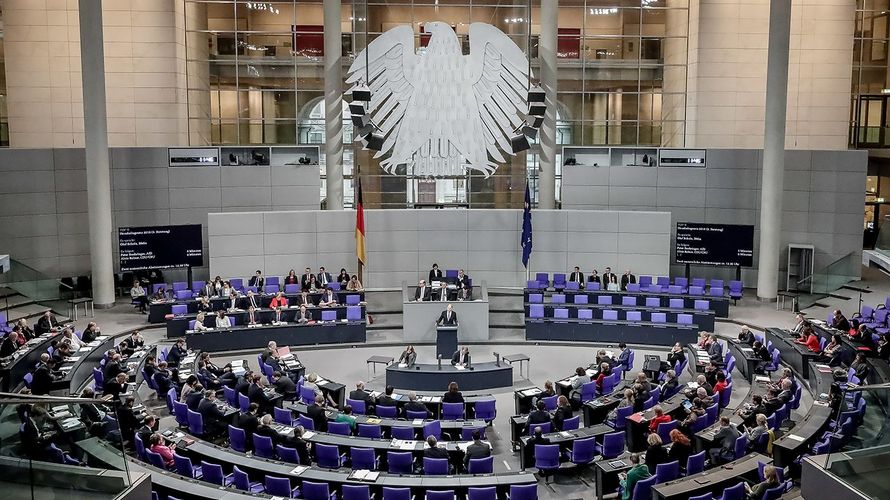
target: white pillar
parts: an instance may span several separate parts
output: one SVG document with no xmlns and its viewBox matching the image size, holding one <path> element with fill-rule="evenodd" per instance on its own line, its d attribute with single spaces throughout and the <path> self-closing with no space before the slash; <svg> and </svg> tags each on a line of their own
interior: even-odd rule
<svg viewBox="0 0 890 500">
<path fill-rule="evenodd" d="M 538 183 L 538 207 L 542 209 L 555 209 L 556 122 L 557 100 L 557 34 L 558 0 L 546 0 L 541 3 L 540 31 L 538 52 L 540 67 L 540 81 L 546 97 L 546 110 L 544 120 L 540 132 L 540 152 L 539 159 L 540 169 Z"/>
<path fill-rule="evenodd" d="M 759 254 L 757 295 L 760 300 L 771 301 L 777 299 L 779 258 L 780 254 L 786 118 L 791 11 L 791 0 L 770 0 L 769 40 L 767 70 L 763 163 L 761 189 Z"/>
<path fill-rule="evenodd" d="M 325 90 L 325 139 L 326 173 L 326 209 L 331 210 L 343 210 L 343 153 L 342 108 L 342 65 L 341 0 L 324 0 L 324 68 Z"/>
<path fill-rule="evenodd" d="M 92 276 L 92 290 L 95 307 L 113 307 L 115 299 L 113 276 L 111 190 L 107 126 L 102 11 L 102 0 L 79 0 L 80 41 L 82 74 L 85 152 L 87 181 L 89 232 Z"/>
</svg>

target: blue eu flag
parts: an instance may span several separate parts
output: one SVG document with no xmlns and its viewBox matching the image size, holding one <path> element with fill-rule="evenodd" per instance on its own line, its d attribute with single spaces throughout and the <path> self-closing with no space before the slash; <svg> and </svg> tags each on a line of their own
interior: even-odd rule
<svg viewBox="0 0 890 500">
<path fill-rule="evenodd" d="M 522 261 L 525 268 L 527 269 L 529 260 L 532 250 L 532 234 L 531 211 L 531 206 L 529 185 L 527 181 L 525 193 L 523 220 L 523 227 L 520 244 L 523 250 L 522 257 Z"/>
</svg>

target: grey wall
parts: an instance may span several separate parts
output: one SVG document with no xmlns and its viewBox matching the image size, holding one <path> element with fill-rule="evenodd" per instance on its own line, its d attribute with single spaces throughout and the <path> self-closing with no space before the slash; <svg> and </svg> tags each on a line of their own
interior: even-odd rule
<svg viewBox="0 0 890 500">
<path fill-rule="evenodd" d="M 714 223 L 755 224 L 755 268 L 743 269 L 743 280 L 750 286 L 756 285 L 756 264 L 758 256 L 762 150 L 708 149 L 707 168 L 603 166 L 564 166 L 562 182 L 562 205 L 565 209 L 666 211 L 672 214 L 671 245 L 672 252 L 676 222 L 684 221 Z M 810 243 L 816 247 L 815 265 L 818 269 L 852 252 L 862 252 L 863 215 L 867 151 L 786 151 L 782 223 L 783 231 L 780 284 L 783 288 L 788 243 Z M 698 267 L 692 270 L 695 276 L 734 278 L 734 269 Z M 682 275 L 685 266 L 672 264 L 672 275 Z"/>
<path fill-rule="evenodd" d="M 207 213 L 252 210 L 303 210 L 319 208 L 319 166 L 213 167 L 168 167 L 167 148 L 115 148 L 111 150 L 113 216 L 115 227 L 166 224 L 203 224 L 205 228 L 205 263 L 209 263 L 206 252 Z M 0 253 L 9 253 L 11 257 L 50 276 L 70 276 L 88 274 L 90 269 L 85 160 L 83 149 L 0 149 Z M 185 271 L 170 271 L 175 278 Z M 197 269 L 198 275 L 206 274 L 206 269 Z"/>
<path fill-rule="evenodd" d="M 432 263 L 436 261 L 442 269 L 464 269 L 475 280 L 486 280 L 489 286 L 522 286 L 526 278 L 519 245 L 522 222 L 522 210 L 406 210 L 369 210 L 365 211 L 367 263 L 364 286 L 369 287 L 399 287 L 403 281 L 412 282 L 426 276 Z M 306 265 L 316 270 L 321 265 L 334 274 L 343 266 L 353 273 L 356 268 L 354 234 L 355 212 L 302 211 L 298 212 L 260 212 L 229 214 L 209 214 L 210 273 L 227 277 L 247 277 L 259 268 L 269 275 L 285 275 L 291 267 L 299 273 Z M 564 272 L 576 264 L 587 271 L 593 267 L 631 268 L 640 273 L 663 274 L 668 270 L 671 220 L 669 213 L 603 211 L 591 212 L 572 210 L 536 211 L 532 212 L 534 247 L 530 271 Z"/>
</svg>

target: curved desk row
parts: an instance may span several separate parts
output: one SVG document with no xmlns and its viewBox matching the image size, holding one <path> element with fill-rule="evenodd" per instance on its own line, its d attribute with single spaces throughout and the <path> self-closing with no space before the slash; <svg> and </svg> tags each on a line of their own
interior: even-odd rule
<svg viewBox="0 0 890 500">
<path fill-rule="evenodd" d="M 786 467 L 792 464 L 796 458 L 808 450 L 821 436 L 832 416 L 830 407 L 826 404 L 821 395 L 827 395 L 834 380 L 831 369 L 825 365 L 810 363 L 809 369 L 811 374 L 810 389 L 813 395 L 814 403 L 802 420 L 798 422 L 789 433 L 776 440 L 773 444 L 773 456 L 777 466 Z"/>
<path fill-rule="evenodd" d="M 401 368 L 396 364 L 388 365 L 386 369 L 386 384 L 402 390 L 438 391 L 444 392 L 448 387 L 449 383 L 456 382 L 462 390 L 469 390 L 474 391 L 508 387 L 512 387 L 513 379 L 513 366 L 505 363 L 501 366 L 495 363 L 475 363 L 466 369 L 459 369 L 451 365 L 449 360 L 442 360 L 441 369 L 436 365 L 416 364 L 410 367 Z"/>
<path fill-rule="evenodd" d="M 190 325 L 197 315 L 191 314 L 175 316 L 167 320 L 166 325 L 167 338 L 177 338 L 183 336 L 191 329 Z M 314 306 L 307 310 L 315 321 L 321 321 L 323 311 L 334 311 L 337 320 L 343 320 L 347 318 L 347 306 L 320 307 Z M 236 326 L 245 326 L 248 321 L 248 312 L 242 308 L 232 311 L 226 311 L 227 317 L 234 318 Z M 257 322 L 264 324 L 271 324 L 274 318 L 275 311 L 271 309 L 260 309 L 255 312 Z M 298 307 L 282 308 L 281 317 L 283 321 L 295 323 L 295 318 L 299 311 Z M 209 328 L 214 328 L 216 315 L 207 313 L 204 320 L 204 325 Z M 355 306 L 360 307 L 361 319 L 365 320 L 365 306 Z"/>
<path fill-rule="evenodd" d="M 468 487 L 497 487 L 501 495 L 505 494 L 511 485 L 530 484 L 536 483 L 536 477 L 532 473 L 516 472 L 476 475 L 420 475 L 410 474 L 404 475 L 381 472 L 374 482 L 366 482 L 349 479 L 351 469 L 326 469 L 315 466 L 295 468 L 295 464 L 258 458 L 250 454 L 241 453 L 219 447 L 184 435 L 178 439 L 183 443 L 177 446 L 177 452 L 191 457 L 194 463 L 203 460 L 222 465 L 225 472 L 229 472 L 234 465 L 251 475 L 251 480 L 260 480 L 266 474 L 278 477 L 289 477 L 294 484 L 306 480 L 320 482 L 327 482 L 332 490 L 336 490 L 345 484 L 367 484 L 375 493 L 384 487 L 412 488 L 413 493 L 421 493 L 427 490 L 454 490 L 465 494 Z M 188 438 L 190 442 L 186 442 L 182 438 Z"/>
<path fill-rule="evenodd" d="M 148 323 L 163 323 L 167 315 L 172 313 L 172 306 L 178 304 L 186 305 L 189 313 L 194 314 L 198 312 L 198 299 L 178 300 L 169 299 L 164 301 L 150 302 L 149 306 Z M 214 311 L 230 308 L 229 297 L 214 297 L 209 300 Z M 334 291 L 340 304 L 346 304 L 346 295 L 359 295 L 362 303 L 365 299 L 364 292 L 346 291 Z M 255 294 L 259 307 L 268 308 L 275 294 Z M 302 294 L 284 294 L 287 298 L 289 304 L 299 306 L 302 302 Z M 310 303 L 314 306 L 318 305 L 322 296 L 321 292 L 309 294 Z M 246 296 L 240 296 L 237 301 L 240 308 L 247 309 L 249 304 Z"/>
<path fill-rule="evenodd" d="M 699 329 L 697 325 L 680 325 L 676 324 L 639 322 L 588 320 L 584 321 L 546 320 L 542 321 L 526 319 L 526 340 L 613 343 L 625 342 L 629 344 L 643 344 L 667 346 L 671 346 L 678 341 L 682 345 L 697 341 Z"/>
<path fill-rule="evenodd" d="M 40 360 L 40 356 L 45 353 L 58 332 L 46 333 L 31 340 L 14 353 L 12 357 L 6 359 L 6 364 L 0 367 L 0 378 L 2 378 L 2 392 L 9 392 L 13 390 L 22 383 L 25 375 L 31 372 Z"/>
<path fill-rule="evenodd" d="M 94 341 L 82 347 L 80 351 L 73 354 L 72 358 L 77 358 L 77 361 L 66 361 L 58 368 L 65 376 L 52 382 L 51 390 L 65 390 L 69 394 L 76 394 L 93 376 L 93 368 L 99 367 L 99 363 L 104 357 L 106 352 L 114 347 L 116 337 L 108 336 L 101 336 Z"/>
<path fill-rule="evenodd" d="M 724 318 L 728 317 L 729 305 L 730 297 L 715 297 L 707 295 L 672 294 L 666 293 L 631 292 L 621 291 L 606 291 L 602 290 L 596 291 L 576 291 L 566 290 L 564 292 L 566 296 L 566 302 L 570 303 L 574 301 L 572 296 L 579 294 L 587 295 L 589 303 L 597 303 L 597 296 L 611 296 L 613 304 L 621 304 L 622 297 L 627 296 L 637 297 L 638 303 L 645 304 L 645 297 L 654 297 L 658 298 L 660 302 L 659 307 L 667 308 L 670 304 L 670 299 L 677 298 L 684 300 L 684 308 L 689 309 L 694 309 L 696 300 L 707 300 L 711 303 L 709 309 L 715 313 L 716 317 L 720 318 Z M 528 297 L 529 293 L 542 293 L 542 291 L 536 290 L 529 290 L 527 287 L 524 291 L 524 302 L 528 302 Z"/>
<path fill-rule="evenodd" d="M 370 424 L 379 425 L 384 433 L 391 435 L 392 427 L 409 427 L 414 429 L 415 436 L 422 436 L 424 426 L 437 419 L 415 419 L 405 420 L 365 415 L 353 414 L 356 419 L 356 424 Z M 439 420 L 440 425 L 443 432 L 453 436 L 459 435 L 464 428 L 484 428 L 487 424 L 484 420 L 470 419 L 471 412 L 468 405 L 466 420 Z M 300 402 L 285 402 L 283 406 L 300 415 L 307 416 L 307 405 Z M 334 421 L 338 413 L 336 410 L 328 410 L 328 421 Z"/>
<path fill-rule="evenodd" d="M 628 318 L 628 313 L 635 312 L 640 314 L 640 322 L 651 322 L 653 313 L 664 314 L 666 323 L 679 323 L 679 315 L 684 314 L 691 316 L 693 323 L 697 325 L 699 329 L 713 331 L 715 322 L 714 312 L 708 311 L 664 308 L 650 308 L 630 306 L 616 306 L 589 304 L 558 304 L 548 303 L 546 304 L 525 304 L 525 317 L 529 319 L 532 305 L 543 306 L 544 318 L 554 318 L 554 309 L 561 308 L 567 309 L 569 319 L 578 319 L 580 310 L 591 310 L 592 320 L 603 320 L 605 310 L 616 311 L 617 321 L 634 321 Z"/>
<path fill-rule="evenodd" d="M 366 323 L 362 322 L 337 322 L 309 325 L 289 324 L 276 326 L 266 325 L 255 327 L 236 327 L 199 333 L 187 333 L 185 337 L 189 349 L 211 352 L 232 351 L 265 348 L 270 340 L 281 346 L 289 346 L 327 344 L 347 344 L 364 343 L 366 339 Z"/>
<path fill-rule="evenodd" d="M 733 486 L 744 480 L 748 480 L 756 484 L 759 480 L 758 471 L 759 463 L 771 464 L 773 459 L 758 453 L 752 453 L 727 464 L 675 480 L 657 484 L 652 487 L 652 500 L 680 500 L 708 493 L 719 496 L 725 488 Z"/>
</svg>

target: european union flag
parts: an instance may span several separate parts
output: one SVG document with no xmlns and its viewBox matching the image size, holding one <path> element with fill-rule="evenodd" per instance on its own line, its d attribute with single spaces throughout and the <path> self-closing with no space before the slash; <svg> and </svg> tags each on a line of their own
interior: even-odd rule
<svg viewBox="0 0 890 500">
<path fill-rule="evenodd" d="M 528 264 L 532 250 L 532 234 L 531 211 L 531 206 L 529 185 L 527 181 L 525 193 L 523 220 L 523 227 L 520 244 L 523 250 L 522 259 L 523 264 L 526 269 L 528 268 Z"/>
</svg>

